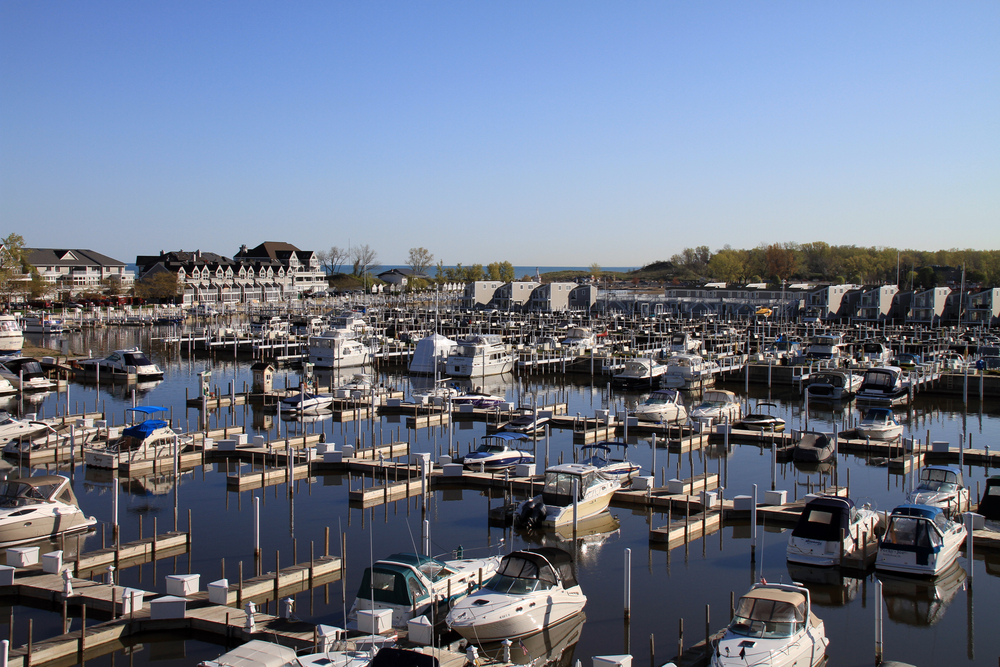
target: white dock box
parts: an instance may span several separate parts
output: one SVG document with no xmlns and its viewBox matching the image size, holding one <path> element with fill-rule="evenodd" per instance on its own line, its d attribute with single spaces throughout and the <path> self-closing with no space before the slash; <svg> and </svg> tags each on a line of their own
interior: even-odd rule
<svg viewBox="0 0 1000 667">
<path fill-rule="evenodd" d="M 432 644 L 433 640 L 433 632 L 434 628 L 431 622 L 424 616 L 420 616 L 408 621 L 408 640 L 415 644 L 427 646 Z"/>
<path fill-rule="evenodd" d="M 63 553 L 60 549 L 46 554 L 42 554 L 41 559 L 43 572 L 51 574 L 58 574 L 62 571 L 63 557 Z"/>
<path fill-rule="evenodd" d="M 326 463 L 338 463 L 338 464 L 343 462 L 343 452 L 339 451 L 329 450 L 323 454 L 323 462 Z"/>
<path fill-rule="evenodd" d="M 753 497 L 748 495 L 739 495 L 734 497 L 733 501 L 734 503 L 734 510 L 739 511 L 750 511 L 753 507 Z"/>
<path fill-rule="evenodd" d="M 764 492 L 764 504 L 776 506 L 785 504 L 787 500 L 787 490 L 770 490 Z"/>
<path fill-rule="evenodd" d="M 318 650 L 322 652 L 333 650 L 335 645 L 344 636 L 344 629 L 335 626 L 320 624 L 316 626 L 318 641 Z"/>
<path fill-rule="evenodd" d="M 7 565 L 18 567 L 25 567 L 37 564 L 39 563 L 39 547 L 31 547 L 13 548 L 7 548 Z"/>
<path fill-rule="evenodd" d="M 342 448 L 342 454 L 343 458 L 353 458 L 355 454 L 355 449 L 353 445 L 344 445 Z"/>
<path fill-rule="evenodd" d="M 438 458 L 438 466 L 443 468 L 443 467 L 452 463 L 452 458 L 448 455 L 443 455 Z"/>
<path fill-rule="evenodd" d="M 632 485 L 632 489 L 637 490 L 650 490 L 654 488 L 655 480 L 654 476 L 638 476 L 633 478 Z"/>
<path fill-rule="evenodd" d="M 388 631 L 392 629 L 392 609 L 376 609 L 374 610 L 361 610 L 357 611 L 357 616 L 358 628 L 361 632 L 371 634 L 380 634 Z"/>
<path fill-rule="evenodd" d="M 235 439 L 238 445 L 248 445 L 248 434 L 244 432 L 244 433 L 235 434 Z"/>
<path fill-rule="evenodd" d="M 140 589 L 124 588 L 121 591 L 121 596 L 122 614 L 124 615 L 142 611 L 144 604 L 144 599 L 145 591 Z"/>
<path fill-rule="evenodd" d="M 217 446 L 219 451 L 235 451 L 237 448 L 237 443 L 235 439 L 222 439 L 217 441 Z"/>
<path fill-rule="evenodd" d="M 946 441 L 933 441 L 931 447 L 932 452 L 939 453 L 947 453 L 950 448 L 950 442 Z"/>
<path fill-rule="evenodd" d="M 622 655 L 593 656 L 593 667 L 631 667 L 632 663 L 632 656 L 628 654 L 624 654 Z"/>
<path fill-rule="evenodd" d="M 198 592 L 200 584 L 200 574 L 187 574 L 185 575 L 168 575 L 165 577 L 167 594 L 174 596 L 187 596 Z"/>
<path fill-rule="evenodd" d="M 224 606 L 228 604 L 228 598 L 229 584 L 227 579 L 221 579 L 209 583 L 207 586 L 209 602 L 215 604 Z"/>
<path fill-rule="evenodd" d="M 536 473 L 536 463 L 520 463 L 515 465 L 515 477 L 525 477 L 534 476 Z"/>
<path fill-rule="evenodd" d="M 462 477 L 464 466 L 459 463 L 449 463 L 442 466 L 444 477 Z"/>
<path fill-rule="evenodd" d="M 262 435 L 253 435 L 253 447 L 265 447 L 265 437 Z"/>
<path fill-rule="evenodd" d="M 702 491 L 700 495 L 701 499 L 701 503 L 706 510 L 710 509 L 718 505 L 718 492 L 713 490 L 711 491 Z"/>
<path fill-rule="evenodd" d="M 186 606 L 187 600 L 184 598 L 168 595 L 150 601 L 150 611 L 152 620 L 159 620 L 184 618 L 186 614 Z"/>
<path fill-rule="evenodd" d="M 14 577 L 16 568 L 5 565 L 0 565 L 0 586 L 14 586 Z"/>
<path fill-rule="evenodd" d="M 674 478 L 667 481 L 668 494 L 685 494 L 687 485 L 684 480 Z"/>
</svg>

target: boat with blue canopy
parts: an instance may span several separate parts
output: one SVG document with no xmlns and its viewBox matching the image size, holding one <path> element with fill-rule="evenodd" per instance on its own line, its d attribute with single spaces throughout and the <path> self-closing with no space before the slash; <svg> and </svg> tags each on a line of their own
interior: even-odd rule
<svg viewBox="0 0 1000 667">
<path fill-rule="evenodd" d="M 167 421 L 157 416 L 169 411 L 167 407 L 155 406 L 138 406 L 125 410 L 133 417 L 133 423 L 122 430 L 120 436 L 113 440 L 109 437 L 108 441 L 102 446 L 91 446 L 85 452 L 85 462 L 88 467 L 116 469 L 123 463 L 132 463 L 143 460 L 173 456 L 175 444 L 182 449 L 192 443 L 191 436 L 177 434 Z"/>
<path fill-rule="evenodd" d="M 966 529 L 962 524 L 949 520 L 942 508 L 915 504 L 905 504 L 894 509 L 888 521 L 887 529 L 880 543 L 880 547 L 875 569 L 927 576 L 937 575 L 955 562 L 960 548 L 966 537 Z"/>
<path fill-rule="evenodd" d="M 535 458 L 533 454 L 519 449 L 517 445 L 528 440 L 528 436 L 522 433 L 500 432 L 492 435 L 483 436 L 482 442 L 475 452 L 470 452 L 463 460 L 463 465 L 471 470 L 493 471 L 507 469 L 519 464 L 534 464 Z"/>
</svg>

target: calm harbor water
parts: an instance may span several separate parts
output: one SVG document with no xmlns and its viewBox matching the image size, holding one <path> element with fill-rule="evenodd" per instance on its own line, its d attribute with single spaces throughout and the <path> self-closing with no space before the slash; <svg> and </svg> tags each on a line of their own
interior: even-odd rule
<svg viewBox="0 0 1000 667">
<path fill-rule="evenodd" d="M 769 581 L 801 581 L 811 587 L 815 611 L 826 621 L 831 665 L 870 665 L 874 658 L 875 574 L 845 578 L 828 571 L 789 568 L 784 557 L 788 531 L 765 527 L 759 532 L 756 564 L 750 564 L 750 527 L 736 525 L 671 551 L 649 547 L 648 531 L 669 521 L 663 514 L 612 507 L 613 521 L 579 545 L 579 579 L 588 599 L 586 620 L 572 656 L 586 663 L 592 655 L 632 652 L 638 665 L 649 665 L 650 634 L 655 636 L 657 666 L 676 654 L 679 619 L 684 619 L 686 647 L 704 638 L 707 604 L 712 632 L 728 623 L 731 591 L 738 597 L 762 574 Z M 347 489 L 361 480 L 341 474 L 298 482 L 290 499 L 285 484 L 243 494 L 227 491 L 225 469 L 211 465 L 183 473 L 178 489 L 179 528 L 186 529 L 188 509 L 193 515 L 193 553 L 122 571 L 119 583 L 165 593 L 165 574 L 201 572 L 203 585 L 225 574 L 235 581 L 240 561 L 248 578 L 253 569 L 253 494 L 262 495 L 263 570 L 273 570 L 278 550 L 282 567 L 308 558 L 311 546 L 322 554 L 325 528 L 331 528 L 331 551 L 339 554 L 339 532 L 347 532 L 347 607 L 352 603 L 364 567 L 372 560 L 400 551 L 419 551 L 422 515 L 417 498 L 367 510 L 349 507 Z M 974 578 L 957 573 L 936 585 L 922 580 L 886 581 L 886 657 L 919 665 L 994 664 L 1000 654 L 1000 637 L 991 634 L 992 611 L 1000 602 L 1000 557 L 978 553 L 974 564 L 960 556 L 960 567 Z M 223 356 L 190 358 L 149 340 L 158 330 L 109 328 L 69 335 L 71 350 L 99 353 L 137 344 L 167 371 L 165 380 L 137 389 L 137 404 L 170 406 L 181 426 L 198 424 L 198 411 L 185 409 L 185 388 L 195 394 L 198 371 L 212 370 L 213 383 L 225 389 L 232 380 L 240 389 L 251 381 L 250 361 Z M 427 511 L 434 553 L 448 553 L 460 546 L 471 556 L 547 543 L 574 548 L 556 535 L 524 535 L 488 524 L 488 510 L 502 501 L 478 491 L 435 491 Z M 679 456 L 659 447 L 656 452 L 657 480 L 722 470 L 726 497 L 771 489 L 772 465 L 768 448 L 733 442 L 727 455 L 722 445 Z M 962 402 L 961 396 L 919 395 L 911 411 L 901 411 L 909 435 L 956 443 L 965 434 L 977 445 L 997 443 L 1000 426 L 1000 400 Z M 537 394 L 539 403 L 566 401 L 570 414 L 592 415 L 597 408 L 622 409 L 643 399 L 643 394 L 608 392 L 605 378 L 547 376 L 488 378 L 484 389 L 513 399 Z M 169 479 L 145 479 L 121 495 L 122 541 L 137 539 L 141 516 L 146 536 L 156 519 L 160 533 L 174 526 L 173 486 Z M 447 450 L 449 429 L 431 428 L 408 433 L 401 420 L 385 417 L 372 423 L 319 421 L 304 425 L 308 432 L 326 432 L 328 441 L 351 445 L 363 434 L 368 443 L 379 429 L 411 442 L 414 451 Z M 797 389 L 750 385 L 749 401 L 771 400 L 790 428 L 831 429 L 859 415 L 856 407 L 811 406 L 807 416 Z M 851 497 L 870 499 L 882 510 L 904 501 L 906 479 L 853 454 L 840 455 L 838 478 L 843 485 L 850 470 Z M 94 387 L 71 383 L 68 392 L 52 393 L 30 407 L 48 417 L 58 412 L 104 409 L 120 423 L 133 398 L 124 387 Z M 131 659 L 162 664 L 191 664 L 222 651 L 203 637 L 183 641 L 148 641 Z M 297 595 L 295 613 L 307 621 L 342 625 L 344 605 L 339 582 Z M 83 510 L 104 521 L 111 521 L 111 477 L 78 465 L 71 473 Z M 301 427 L 240 406 L 212 415 L 212 424 L 234 423 L 272 439 Z M 34 619 L 36 639 L 62 632 L 59 613 L 19 607 L 14 610 L 14 645 L 26 642 L 28 617 Z M 778 464 L 775 486 L 798 498 L 824 482 L 823 473 L 800 471 L 791 464 Z M 573 458 L 571 432 L 553 430 L 549 443 L 550 463 Z M 624 550 L 631 549 L 633 610 L 629 628 L 623 622 Z M 485 433 L 485 423 L 457 423 L 453 437 L 463 452 Z M 630 438 L 629 456 L 649 472 L 654 458 L 649 438 Z M 412 380 L 398 370 L 378 372 L 386 383 L 408 390 Z M 992 471 L 966 466 L 966 481 L 975 490 Z M 297 371 L 280 369 L 276 385 L 297 386 Z M 0 608 L 0 636 L 7 637 L 9 611 Z M 90 662 L 107 664 L 128 659 L 121 653 Z M 101 532 L 88 538 L 85 549 L 100 548 Z M 742 382 L 726 386 L 744 396 Z"/>
</svg>

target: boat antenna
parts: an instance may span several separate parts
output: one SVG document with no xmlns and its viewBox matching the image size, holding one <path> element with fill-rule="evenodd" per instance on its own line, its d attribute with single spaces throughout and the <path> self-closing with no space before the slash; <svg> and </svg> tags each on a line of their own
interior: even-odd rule
<svg viewBox="0 0 1000 667">
<path fill-rule="evenodd" d="M 344 551 L 345 542 L 342 536 L 341 541 L 341 575 L 346 581 L 346 572 L 343 571 L 343 567 L 346 560 L 346 555 Z M 343 593 L 344 589 L 342 586 L 342 606 L 343 620 L 345 631 L 347 626 L 346 595 Z M 338 517 L 338 531 L 343 537 L 342 524 L 342 519 Z"/>
</svg>

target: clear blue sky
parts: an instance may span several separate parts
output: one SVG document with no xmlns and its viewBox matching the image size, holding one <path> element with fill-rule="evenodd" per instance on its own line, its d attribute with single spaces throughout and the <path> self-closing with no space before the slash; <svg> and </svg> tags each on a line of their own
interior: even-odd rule
<svg viewBox="0 0 1000 667">
<path fill-rule="evenodd" d="M 240 244 L 282 239 L 306 250 L 369 243 L 384 264 L 403 263 L 409 247 L 424 246 L 447 264 L 508 260 L 517 265 L 642 265 L 695 245 L 747 247 L 779 241 L 934 248 L 1000 246 L 1000 2 L 987 2 L 333 2 L 139 2 L 3 0 L 0 11 L 0 233 L 20 232 L 31 247 L 89 247 L 130 263 L 138 253 L 199 248 L 231 256 Z"/>
</svg>

